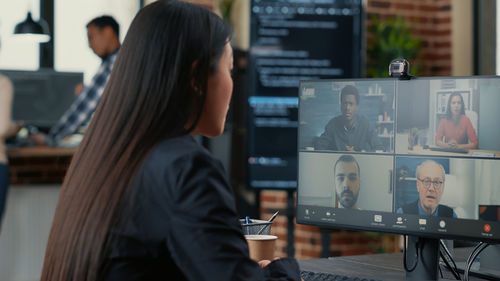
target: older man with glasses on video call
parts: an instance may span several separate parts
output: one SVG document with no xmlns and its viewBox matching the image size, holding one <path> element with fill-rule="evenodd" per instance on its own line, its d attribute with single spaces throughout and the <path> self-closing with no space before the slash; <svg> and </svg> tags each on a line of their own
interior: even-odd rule
<svg viewBox="0 0 500 281">
<path fill-rule="evenodd" d="M 450 217 L 457 218 L 456 214 L 452 208 L 439 203 L 445 187 L 445 172 L 443 166 L 436 162 L 431 160 L 428 160 L 419 165 L 416 170 L 416 182 L 419 198 L 417 201 L 404 205 L 396 211 L 398 213 L 444 217 Z"/>
</svg>

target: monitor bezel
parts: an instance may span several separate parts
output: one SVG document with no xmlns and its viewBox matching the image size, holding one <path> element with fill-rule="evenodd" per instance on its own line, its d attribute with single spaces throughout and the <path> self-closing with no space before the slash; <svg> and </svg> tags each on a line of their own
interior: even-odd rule
<svg viewBox="0 0 500 281">
<path fill-rule="evenodd" d="M 299 153 L 304 151 L 300 146 L 300 126 L 297 133 L 297 155 L 298 159 L 297 164 L 297 192 L 296 215 L 296 223 L 301 224 L 321 227 L 323 228 L 375 232 L 402 235 L 409 235 L 428 238 L 439 239 L 451 239 L 471 241 L 479 241 L 489 243 L 500 243 L 500 237 L 496 238 L 492 238 L 466 235 L 454 233 L 434 233 L 423 231 L 416 231 L 405 229 L 393 229 L 389 226 L 380 227 L 365 225 L 364 226 L 351 224 L 315 221 L 306 219 L 303 214 L 303 209 L 307 207 L 313 207 L 328 208 L 335 210 L 340 208 L 317 206 L 301 205 L 300 168 Z M 483 76 L 451 76 L 429 77 L 415 77 L 411 80 L 402 80 L 395 78 L 349 78 L 327 79 L 303 80 L 299 82 L 298 95 L 299 99 L 298 116 L 299 124 L 301 119 L 301 93 L 304 83 L 313 83 L 318 82 L 333 83 L 337 82 L 342 83 L 351 82 L 353 83 L 371 81 L 395 81 L 396 89 L 398 81 L 402 81 L 406 82 L 415 80 L 420 81 L 425 80 L 429 81 L 436 80 L 482 79 L 500 79 L 500 76 L 489 75 Z M 417 157 L 431 157 L 440 158 L 435 156 L 407 154 L 399 154 L 394 151 L 387 153 L 375 153 L 351 152 L 348 154 L 360 154 L 364 155 L 377 154 L 393 157 L 393 168 L 394 166 L 396 157 L 408 156 Z M 370 212 L 371 215 L 382 214 L 401 216 L 407 218 L 422 218 L 422 216 L 409 214 L 397 214 L 396 212 L 374 211 L 365 210 L 361 212 Z M 500 222 L 483 221 L 479 219 L 447 218 L 440 217 L 434 217 L 432 218 L 460 221 L 467 220 L 494 224 L 500 226 Z M 498 157 L 473 157 L 469 156 L 465 157 L 451 156 L 441 156 L 445 158 L 478 159 L 484 160 L 493 159 L 500 161 Z M 342 153 L 339 151 L 322 151 L 317 153 Z M 397 124 L 397 108 L 395 108 L 395 124 Z M 397 92 L 395 94 L 395 104 L 397 104 Z M 394 135 L 396 135 L 396 128 L 394 128 Z"/>
</svg>

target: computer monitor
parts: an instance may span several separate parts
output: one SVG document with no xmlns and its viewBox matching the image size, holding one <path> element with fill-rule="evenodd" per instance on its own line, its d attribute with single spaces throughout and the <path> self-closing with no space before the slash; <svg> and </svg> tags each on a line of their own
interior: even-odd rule
<svg viewBox="0 0 500 281">
<path fill-rule="evenodd" d="M 298 106 L 297 89 L 299 80 L 351 77 L 360 77 L 361 73 L 362 50 L 363 6 L 361 0 L 310 0 L 306 1 L 286 0 L 250 0 L 250 42 L 247 73 L 249 78 L 247 116 L 247 140 L 247 179 L 249 187 L 255 189 L 282 189 L 295 190 L 297 186 L 297 116 Z M 321 43 L 316 42 L 318 38 L 322 38 Z"/>
<path fill-rule="evenodd" d="M 500 118 L 500 77 L 440 77 L 409 80 L 385 79 L 348 79 L 301 81 L 299 89 L 298 175 L 297 223 L 326 227 L 403 234 L 428 242 L 422 263 L 430 267 L 417 270 L 423 280 L 437 277 L 439 239 L 456 239 L 499 243 L 500 239 L 500 223 L 498 219 L 498 207 L 500 200 L 500 133 L 497 122 Z"/>
<path fill-rule="evenodd" d="M 41 69 L 37 71 L 0 70 L 0 73 L 8 77 L 12 82 L 14 86 L 13 115 L 13 120 L 17 121 L 22 120 L 27 125 L 33 125 L 45 130 L 50 129 L 70 106 L 75 98 L 74 92 L 75 86 L 83 81 L 83 73 L 69 72 L 59 72 L 49 69 Z"/>
</svg>

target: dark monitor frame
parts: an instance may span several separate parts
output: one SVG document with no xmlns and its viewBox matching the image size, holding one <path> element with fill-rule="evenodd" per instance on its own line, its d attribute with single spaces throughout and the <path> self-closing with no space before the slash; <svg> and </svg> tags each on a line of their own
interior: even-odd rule
<svg viewBox="0 0 500 281">
<path fill-rule="evenodd" d="M 252 11 L 256 0 L 251 0 L 250 46 L 248 54 L 248 98 L 296 98 L 297 86 L 267 86 L 262 83 L 260 78 L 261 74 L 259 69 L 266 67 L 272 68 L 268 65 L 259 65 L 258 60 L 275 58 L 262 53 L 277 51 L 283 51 L 300 53 L 306 61 L 327 61 L 330 65 L 299 67 L 291 65 L 271 65 L 274 68 L 282 68 L 300 72 L 293 74 L 268 74 L 271 76 L 281 78 L 289 82 L 297 82 L 305 77 L 329 78 L 338 77 L 360 77 L 362 73 L 362 66 L 364 59 L 364 43 L 362 39 L 364 31 L 364 7 L 362 1 L 358 0 L 350 1 L 337 1 L 333 4 L 310 1 L 308 5 L 315 5 L 322 8 L 328 7 L 323 14 L 317 16 L 298 13 L 297 18 L 303 23 L 326 22 L 339 25 L 332 32 L 327 29 L 317 28 L 309 30 L 317 33 L 326 32 L 326 41 L 319 44 L 311 44 L 307 37 L 316 38 L 307 30 L 294 27 L 287 28 L 281 27 L 265 27 L 267 32 L 290 30 L 295 30 L 296 34 L 291 36 L 281 34 L 275 35 L 259 35 L 258 29 L 262 26 L 258 18 Z M 272 127 L 263 128 L 255 126 L 254 121 L 261 116 L 254 115 L 253 109 L 247 99 L 247 149 L 246 162 L 247 187 L 251 189 L 296 190 L 297 156 L 295 152 L 295 144 L 290 142 L 285 149 L 287 142 L 278 140 L 280 137 L 285 139 L 296 138 L 297 131 L 295 127 L 278 128 Z M 356 7 L 360 13 L 351 15 L 325 14 L 331 9 L 338 12 L 347 7 Z M 274 8 L 285 4 L 290 10 L 298 8 L 302 4 L 294 1 L 270 1 Z M 261 158 L 269 162 L 275 160 L 280 163 L 274 166 L 257 165 L 250 163 L 256 158 Z M 296 121 L 296 108 L 288 108 L 290 121 Z M 288 54 L 278 59 L 299 59 Z M 280 43 L 266 42 L 261 42 L 262 38 L 271 39 Z M 302 70 L 319 70 L 314 68 L 319 68 L 320 72 L 313 74 Z M 341 69 L 342 73 L 327 72 L 333 69 Z M 343 44 L 338 44 L 335 38 L 343 38 Z M 277 142 L 281 142 L 278 149 L 274 148 Z M 280 129 L 280 135 L 272 133 Z"/>
<path fill-rule="evenodd" d="M 305 205 L 301 195 L 307 187 L 301 186 L 301 161 L 298 160 L 298 168 L 297 223 L 318 226 L 324 228 L 341 229 L 410 235 L 409 248 L 420 249 L 421 253 L 415 272 L 407 272 L 407 279 L 421 280 L 437 278 L 438 268 L 439 239 L 451 239 L 477 241 L 496 244 L 500 242 L 500 222 L 482 221 L 478 218 L 472 219 L 435 217 L 406 214 L 398 214 L 394 208 L 396 177 L 395 172 L 391 174 L 392 203 L 392 211 L 347 210 L 335 207 Z M 388 156 L 393 158 L 391 170 L 396 172 L 396 162 L 398 157 L 465 159 L 480 160 L 489 160 L 500 161 L 499 155 L 475 155 L 470 156 L 450 155 L 437 156 L 398 153 L 396 149 L 391 153 L 359 152 L 349 152 L 354 156 L 358 155 L 379 156 Z M 353 82 L 370 81 L 370 79 L 332 79 L 330 80 L 322 80 L 302 81 L 299 90 L 299 122 L 303 121 L 301 117 L 302 92 L 304 83 L 325 82 L 336 82 L 349 81 Z M 414 81 L 423 81 L 473 79 L 495 79 L 500 82 L 500 77 L 492 76 L 474 76 L 470 77 L 438 77 L 420 78 Z M 301 134 L 299 127 L 298 142 L 299 159 L 302 152 L 306 155 L 322 154 L 339 155 L 348 152 L 331 151 L 308 151 L 301 147 Z M 402 218 L 407 225 L 419 225 L 419 220 L 425 218 L 429 229 L 423 231 L 417 228 L 401 228 L 395 227 L 399 218 Z M 398 117 L 398 93 L 395 92 L 395 120 L 394 135 L 396 136 Z M 400 81 L 388 78 L 389 79 L 372 79 L 372 81 L 395 81 L 397 90 L 399 83 L 415 83 L 411 81 Z M 468 234 L 464 232 L 469 228 L 475 228 L 476 234 Z M 496 230 L 490 234 L 486 229 L 486 225 L 491 226 Z M 378 220 L 375 216 L 380 216 Z"/>
<path fill-rule="evenodd" d="M 500 238 L 495 238 L 472 236 L 467 236 L 448 232 L 436 234 L 400 229 L 390 229 L 386 227 L 348 224 L 346 223 L 333 223 L 330 221 L 320 222 L 322 221 L 312 221 L 303 217 L 306 207 L 301 204 L 301 189 L 299 185 L 297 200 L 297 223 L 316 225 L 323 227 L 340 228 L 346 229 L 371 231 L 400 234 L 415 235 L 431 238 L 441 238 L 480 241 L 491 243 L 500 242 Z M 462 159 L 481 160 L 491 160 L 500 161 L 500 156 L 492 157 L 481 157 L 454 155 L 435 156 L 411 154 L 399 154 L 395 151 L 391 153 L 350 152 L 353 155 L 370 155 L 375 156 L 380 155 L 393 157 L 394 159 L 392 170 L 395 171 L 395 159 L 398 157 L 409 157 Z M 397 83 L 407 83 L 407 81 L 400 81 L 392 78 L 372 79 L 331 79 L 300 81 L 299 91 L 301 90 L 304 83 L 327 82 L 337 82 L 350 81 L 354 82 L 373 81 L 394 81 Z M 455 77 L 423 77 L 410 81 L 422 81 L 427 80 L 431 81 L 436 80 L 450 80 L 473 79 L 494 79 L 500 81 L 500 77 L 496 76 L 457 76 Z M 422 216 L 406 214 L 396 214 L 394 209 L 392 212 L 364 211 L 355 211 L 357 215 L 372 215 L 376 213 L 382 213 L 385 215 L 389 215 L 389 219 L 395 219 L 399 216 L 403 215 L 412 220 L 420 218 Z M 297 148 L 299 155 L 301 152 L 326 154 L 327 153 L 332 155 L 337 154 L 342 154 L 345 152 L 335 151 L 306 151 L 300 147 L 300 127 L 298 139 L 299 147 Z M 465 219 L 459 218 L 456 220 L 465 221 L 472 221 L 476 222 L 480 219 Z M 303 102 L 299 97 L 299 120 L 301 120 L 301 112 L 300 107 Z M 434 223 L 441 218 L 428 217 L 428 219 L 435 219 Z M 320 207 L 324 210 L 332 209 L 332 207 Z M 298 171 L 302 165 L 298 162 Z M 398 117 L 396 115 L 396 127 Z M 396 182 L 392 182 L 393 188 Z M 342 211 L 342 209 L 337 209 L 337 211 Z M 301 176 L 299 171 L 298 177 Z"/>
</svg>

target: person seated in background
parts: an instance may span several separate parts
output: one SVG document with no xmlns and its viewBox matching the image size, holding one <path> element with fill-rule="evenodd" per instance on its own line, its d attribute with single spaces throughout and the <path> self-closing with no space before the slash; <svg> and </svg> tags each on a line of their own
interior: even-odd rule
<svg viewBox="0 0 500 281">
<path fill-rule="evenodd" d="M 384 149 L 379 142 L 376 130 L 370 127 L 368 119 L 361 115 L 357 114 L 360 99 L 358 91 L 353 85 L 346 85 L 341 91 L 340 97 L 341 101 L 341 115 L 335 117 L 328 122 L 323 133 L 313 141 L 315 150 L 355 151 L 372 151 Z"/>
<path fill-rule="evenodd" d="M 233 89 L 231 74 L 233 63 L 230 27 L 209 9 L 188 2 L 173 0 L 158 0 L 139 10 L 130 26 L 101 102 L 78 150 L 74 156 L 62 187 L 46 250 L 41 281 L 120 280 L 181 280 L 200 281 L 204 280 L 225 281 L 251 280 L 300 281 L 298 262 L 290 257 L 258 263 L 250 259 L 247 245 L 236 210 L 234 195 L 221 163 L 193 139 L 195 135 L 213 137 L 222 135 Z"/>
<path fill-rule="evenodd" d="M 15 136 L 22 124 L 22 122 L 16 124 L 11 119 L 11 109 L 13 98 L 13 86 L 8 78 L 0 74 L 0 229 L 1 227 L 2 219 L 5 208 L 9 183 L 10 183 L 9 176 L 9 172 L 7 152 L 7 148 L 5 142 L 7 138 Z"/>
<path fill-rule="evenodd" d="M 70 107 L 61 117 L 56 124 L 52 127 L 47 135 L 41 133 L 31 135 L 30 138 L 38 145 L 58 146 L 64 138 L 75 133 L 89 121 L 97 106 L 104 90 L 118 53 L 120 47 L 119 36 L 119 26 L 115 19 L 110 16 L 105 15 L 92 19 L 87 25 L 87 29 L 89 45 L 93 52 L 102 59 L 101 65 L 89 85 L 84 86 L 80 84 L 76 86 L 75 90 L 76 98 Z"/>
<path fill-rule="evenodd" d="M 356 160 L 352 155 L 342 155 L 336 162 L 334 166 L 334 182 L 336 198 L 339 204 L 338 203 L 338 208 L 358 209 L 357 200 L 359 195 L 360 187 L 360 172 L 359 165 Z"/>
<path fill-rule="evenodd" d="M 396 213 L 445 217 L 450 217 L 457 218 L 456 214 L 452 208 L 442 204 L 439 204 L 445 187 L 445 171 L 442 165 L 432 160 L 426 160 L 417 167 L 416 172 L 416 184 L 419 195 L 419 199 L 412 203 L 407 204 L 398 209 Z"/>
<path fill-rule="evenodd" d="M 461 93 L 452 93 L 449 98 L 447 108 L 446 117 L 442 118 L 440 121 L 435 139 L 436 145 L 440 147 L 463 149 L 474 149 L 478 147 L 478 140 L 475 131 L 469 118 L 465 114 L 465 107 Z"/>
</svg>

